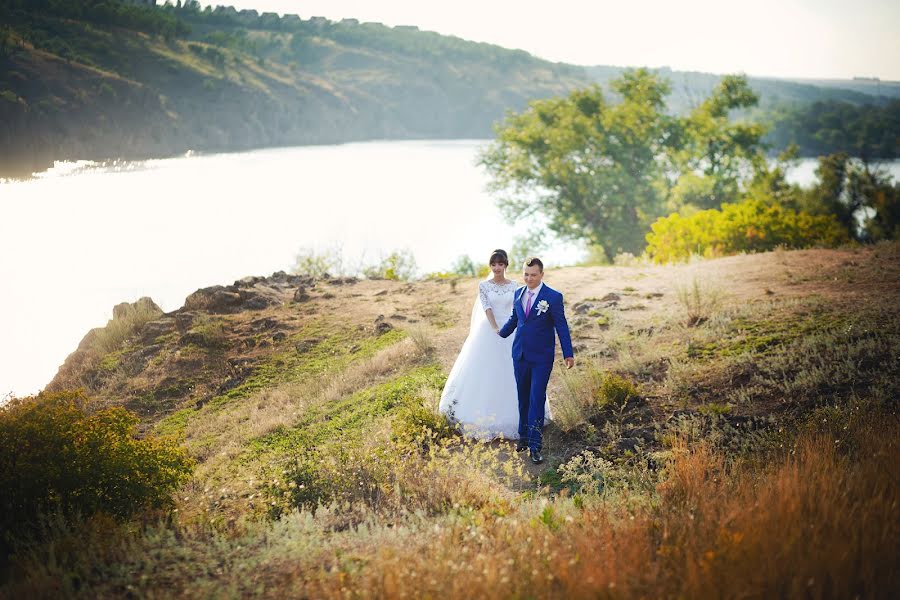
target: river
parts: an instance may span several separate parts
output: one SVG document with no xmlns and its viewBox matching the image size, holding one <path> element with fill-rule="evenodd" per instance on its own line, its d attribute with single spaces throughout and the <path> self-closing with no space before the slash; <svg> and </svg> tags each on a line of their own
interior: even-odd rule
<svg viewBox="0 0 900 600">
<path fill-rule="evenodd" d="M 290 268 L 300 248 L 322 251 L 339 248 L 348 262 L 373 262 L 382 254 L 403 248 L 413 253 L 421 273 L 447 269 L 462 254 L 480 261 L 496 247 L 510 248 L 515 235 L 537 225 L 525 222 L 515 228 L 505 223 L 485 189 L 488 177 L 475 163 L 478 150 L 487 140 L 398 141 L 287 148 L 133 162 L 61 164 L 31 180 L 0 183 L 0 280 L 5 284 L 0 299 L 0 399 L 9 392 L 24 396 L 43 387 L 90 328 L 104 325 L 114 304 L 150 295 L 166 312 L 180 307 L 185 297 L 198 288 Z M 552 263 L 574 262 L 581 254 L 576 246 L 561 244 L 544 255 Z M 790 177 L 803 184 L 812 181 L 816 161 L 801 161 Z M 895 178 L 900 176 L 900 160 L 889 164 Z"/>
</svg>

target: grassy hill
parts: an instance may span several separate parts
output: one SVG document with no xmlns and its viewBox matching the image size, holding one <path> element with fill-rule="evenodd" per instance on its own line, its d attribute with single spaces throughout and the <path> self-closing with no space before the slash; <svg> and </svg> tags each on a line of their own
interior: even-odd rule
<svg viewBox="0 0 900 600">
<path fill-rule="evenodd" d="M 618 67 L 584 67 L 548 62 L 522 52 L 406 27 L 392 27 L 347 19 L 341 22 L 264 14 L 224 7 L 200 11 L 199 5 L 149 8 L 90 0 L 68 2 L 1 0 L 0 9 L 0 151 L 0 176 L 25 176 L 49 166 L 54 160 L 136 158 L 177 155 L 189 151 L 224 151 L 270 146 L 327 143 L 370 139 L 489 138 L 492 125 L 508 110 L 521 110 L 529 100 L 562 94 L 593 82 L 604 83 L 624 70 Z M 885 81 L 876 86 L 847 81 L 847 88 L 754 78 L 750 84 L 761 94 L 762 118 L 775 108 L 828 100 L 853 106 L 884 105 L 899 94 L 900 85 Z M 676 113 L 694 106 L 718 83 L 719 75 L 658 71 L 673 82 L 670 109 Z"/>
<path fill-rule="evenodd" d="M 0 74 L 0 148 L 4 152 L 3 174 L 30 173 L 60 159 L 138 158 L 182 153 L 188 150 L 231 150 L 269 146 L 344 142 L 351 140 L 484 137 L 506 108 L 523 108 L 528 99 L 563 93 L 586 81 L 580 69 L 539 60 L 527 54 L 411 30 L 352 24 L 302 22 L 294 28 L 271 30 L 260 19 L 245 27 L 239 20 L 210 25 L 187 13 L 180 16 L 193 29 L 191 34 L 165 36 L 105 23 L 22 10 L 8 13 L 11 24 L 5 27 Z"/>
<path fill-rule="evenodd" d="M 546 464 L 534 467 L 512 451 L 511 442 L 466 443 L 434 413 L 445 378 L 465 337 L 475 279 L 404 282 L 311 277 L 278 273 L 196 291 L 179 310 L 164 314 L 148 300 L 118 307 L 108 326 L 89 333 L 52 382 L 50 389 L 84 387 L 95 408 L 121 404 L 140 414 L 144 433 L 174 436 L 198 462 L 192 481 L 179 492 L 175 517 L 124 526 L 93 522 L 56 531 L 56 541 L 18 557 L 2 595 L 201 597 L 228 595 L 518 597 L 668 596 L 892 597 L 897 591 L 895 508 L 900 492 L 891 472 L 898 455 L 899 245 L 879 245 L 835 250 L 780 251 L 668 266 L 573 267 L 548 270 L 546 281 L 564 293 L 578 361 L 575 371 L 555 370 L 549 391 L 553 416 L 545 434 Z"/>
</svg>

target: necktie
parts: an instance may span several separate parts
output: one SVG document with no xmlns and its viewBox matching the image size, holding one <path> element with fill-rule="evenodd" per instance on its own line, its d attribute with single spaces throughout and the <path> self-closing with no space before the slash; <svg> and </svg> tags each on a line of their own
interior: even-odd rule
<svg viewBox="0 0 900 600">
<path fill-rule="evenodd" d="M 532 305 L 533 295 L 534 297 L 534 292 L 532 291 L 528 291 L 528 298 L 526 306 L 525 313 L 526 318 L 529 316 Z"/>
</svg>

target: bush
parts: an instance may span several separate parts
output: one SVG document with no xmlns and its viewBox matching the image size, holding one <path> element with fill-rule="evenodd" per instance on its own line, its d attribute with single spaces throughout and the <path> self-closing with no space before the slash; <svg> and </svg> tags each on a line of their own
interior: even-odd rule
<svg viewBox="0 0 900 600">
<path fill-rule="evenodd" d="M 366 278 L 371 279 L 401 280 L 408 281 L 414 278 L 417 267 L 415 259 L 412 253 L 408 250 L 397 250 L 382 258 L 376 264 L 363 267 L 362 273 Z"/>
<path fill-rule="evenodd" d="M 170 494 L 191 474 L 192 463 L 183 450 L 164 440 L 152 437 L 135 439 L 137 417 L 119 406 L 90 414 L 85 411 L 86 399 L 82 393 L 65 391 L 12 400 L 0 412 L 0 487 L 3 491 L 0 521 L 5 537 L 0 541 L 5 547 L 14 542 L 13 536 L 33 530 L 42 515 L 58 511 L 67 516 L 84 516 L 102 512 L 118 517 L 127 517 L 143 507 L 164 507 L 171 504 Z"/>
<path fill-rule="evenodd" d="M 445 415 L 436 412 L 428 407 L 418 403 L 410 403 L 399 411 L 392 425 L 392 441 L 400 448 L 419 447 L 426 450 L 436 441 L 447 438 L 453 435 L 455 429 Z"/>
<path fill-rule="evenodd" d="M 316 278 L 321 278 L 327 275 L 336 276 L 342 276 L 346 273 L 342 248 L 338 246 L 333 246 L 320 251 L 307 247 L 301 248 L 297 253 L 292 271 L 294 274 L 310 276 Z"/>
<path fill-rule="evenodd" d="M 625 404 L 630 398 L 636 397 L 638 393 L 636 388 L 632 382 L 619 375 L 608 373 L 603 376 L 600 385 L 593 395 L 598 406 L 614 405 L 621 406 Z"/>
<path fill-rule="evenodd" d="M 811 215 L 757 199 L 751 199 L 735 204 L 723 204 L 721 210 L 711 209 L 698 212 L 688 217 L 684 217 L 677 213 L 659 219 L 651 225 L 651 232 L 647 234 L 647 253 L 655 262 L 660 263 L 688 259 L 693 253 L 708 257 L 747 252 L 768 251 L 780 246 L 795 248 L 818 246 L 834 247 L 849 241 L 848 235 L 832 215 Z"/>
<path fill-rule="evenodd" d="M 149 297 L 144 297 L 131 304 L 123 303 L 114 308 L 113 319 L 109 321 L 105 327 L 94 330 L 93 347 L 101 354 L 113 352 L 121 348 L 125 341 L 140 330 L 145 324 L 158 318 L 164 313 Z"/>
<path fill-rule="evenodd" d="M 585 426 L 600 409 L 607 406 L 622 407 L 629 399 L 639 395 L 635 385 L 629 380 L 619 375 L 603 371 L 595 364 L 589 363 L 571 372 L 563 371 L 561 389 L 553 404 L 554 410 L 553 419 L 562 430 L 568 432 Z"/>
<path fill-rule="evenodd" d="M 722 292 L 719 288 L 707 282 L 703 282 L 695 276 L 691 281 L 679 283 L 676 287 L 676 292 L 679 303 L 684 307 L 686 315 L 686 323 L 689 327 L 701 324 L 711 318 L 721 306 L 722 300 Z"/>
</svg>

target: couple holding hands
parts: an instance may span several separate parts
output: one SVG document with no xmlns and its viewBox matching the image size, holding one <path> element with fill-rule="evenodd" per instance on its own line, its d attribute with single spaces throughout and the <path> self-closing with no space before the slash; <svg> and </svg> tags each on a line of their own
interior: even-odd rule
<svg viewBox="0 0 900 600">
<path fill-rule="evenodd" d="M 558 335 L 567 369 L 574 367 L 574 354 L 563 305 L 563 295 L 543 283 L 544 267 L 540 258 L 528 258 L 523 265 L 524 287 L 506 277 L 509 260 L 506 252 L 498 249 L 492 253 L 489 260 L 491 277 L 479 283 L 478 297 L 473 308 L 469 334 L 452 368 L 442 394 L 439 409 L 471 437 L 488 440 L 496 438 L 516 439 L 519 453 L 529 449 L 532 463 L 542 463 L 542 435 L 545 416 L 550 417 L 546 391 L 552 369 Z"/>
</svg>

